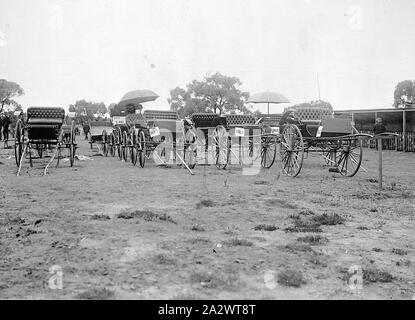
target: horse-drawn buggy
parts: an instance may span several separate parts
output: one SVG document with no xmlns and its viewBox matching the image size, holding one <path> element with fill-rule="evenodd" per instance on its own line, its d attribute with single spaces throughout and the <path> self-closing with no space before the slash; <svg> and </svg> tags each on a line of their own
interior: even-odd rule
<svg viewBox="0 0 415 320">
<path fill-rule="evenodd" d="M 28 157 L 31 168 L 33 164 L 34 151 L 37 153 L 38 158 L 42 158 L 44 151 L 55 151 L 45 170 L 45 174 L 48 167 L 56 157 L 57 161 L 56 168 L 62 156 L 62 150 L 67 148 L 70 166 L 72 167 L 74 163 L 75 152 L 77 147 L 75 141 L 75 124 L 73 120 L 70 124 L 65 123 L 65 112 L 63 108 L 32 107 L 27 109 L 27 118 L 25 123 L 21 118 L 17 121 L 15 129 L 15 145 L 14 145 L 16 164 L 19 167 L 17 175 L 19 175 L 23 160 Z"/>
<path fill-rule="evenodd" d="M 287 110 L 281 120 L 280 127 L 280 152 L 283 172 L 287 175 L 295 178 L 301 171 L 304 159 L 311 153 L 319 153 L 331 167 L 331 171 L 339 172 L 342 176 L 352 177 L 357 173 L 361 165 L 362 157 L 362 145 L 361 140 L 367 138 L 371 138 L 371 135 L 359 133 L 354 127 L 351 119 L 345 118 L 334 118 L 331 112 L 315 108 L 311 110 L 295 110 L 295 108 Z"/>
<path fill-rule="evenodd" d="M 93 120 L 89 122 L 89 129 L 90 127 L 89 136 L 89 140 L 90 148 L 93 149 L 93 144 L 97 143 L 100 146 L 102 146 L 102 151 L 105 156 L 107 156 L 109 151 L 109 137 L 113 130 L 113 123 L 109 120 Z"/>
<path fill-rule="evenodd" d="M 214 163 L 220 169 L 225 169 L 230 163 L 232 157 L 236 159 L 239 164 L 247 163 L 245 160 L 249 159 L 251 163 L 256 162 L 264 168 L 270 168 L 275 161 L 276 157 L 278 132 L 275 132 L 273 127 L 259 123 L 252 115 L 233 114 L 225 115 L 220 115 L 213 113 L 195 113 L 190 117 L 196 129 L 200 130 L 206 154 L 211 150 Z"/>
<path fill-rule="evenodd" d="M 184 165 L 190 170 L 194 168 L 196 164 L 196 135 L 192 129 L 190 121 L 186 120 L 179 120 L 177 113 L 170 111 L 147 110 L 142 113 L 127 114 L 125 117 L 125 124 L 118 126 L 117 130 L 113 132 L 113 138 L 116 142 L 118 152 L 121 160 L 130 161 L 134 166 L 138 162 L 141 167 L 145 166 L 146 160 L 153 156 L 153 160 L 158 164 L 166 164 L 173 160 Z"/>
</svg>

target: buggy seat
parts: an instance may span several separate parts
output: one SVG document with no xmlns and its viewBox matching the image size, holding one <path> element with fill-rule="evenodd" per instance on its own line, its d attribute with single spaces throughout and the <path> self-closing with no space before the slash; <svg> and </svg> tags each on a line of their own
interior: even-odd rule
<svg viewBox="0 0 415 320">
<path fill-rule="evenodd" d="M 65 112 L 63 108 L 36 107 L 30 107 L 27 111 L 27 124 L 32 125 L 37 125 L 46 126 L 50 125 L 54 126 L 59 125 L 59 127 L 64 123 Z"/>
</svg>

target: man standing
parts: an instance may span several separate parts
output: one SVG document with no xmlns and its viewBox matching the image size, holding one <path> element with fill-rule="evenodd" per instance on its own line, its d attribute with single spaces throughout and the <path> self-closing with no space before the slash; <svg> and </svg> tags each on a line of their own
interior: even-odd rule
<svg viewBox="0 0 415 320">
<path fill-rule="evenodd" d="M 8 116 L 6 115 L 3 120 L 3 136 L 5 141 L 7 141 L 9 137 L 9 126 L 11 122 Z"/>
</svg>

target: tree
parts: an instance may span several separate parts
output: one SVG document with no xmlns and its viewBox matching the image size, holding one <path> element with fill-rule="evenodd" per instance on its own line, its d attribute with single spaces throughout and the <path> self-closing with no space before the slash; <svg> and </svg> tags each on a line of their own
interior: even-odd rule
<svg viewBox="0 0 415 320">
<path fill-rule="evenodd" d="M 198 112 L 228 113 L 234 110 L 238 110 L 248 112 L 248 108 L 245 108 L 245 104 L 249 96 L 249 92 L 242 92 L 239 88 L 242 84 L 240 80 L 236 77 L 228 77 L 218 72 L 212 75 L 207 75 L 202 81 L 194 80 L 186 86 L 186 90 L 178 87 L 170 91 L 170 97 L 168 101 L 172 110 L 177 111 L 180 115 L 185 116 Z"/>
<path fill-rule="evenodd" d="M 14 82 L 8 81 L 4 79 L 0 79 L 0 113 L 5 109 L 12 109 L 9 111 L 16 110 L 20 110 L 22 109 L 19 103 L 18 103 L 12 98 L 18 97 L 24 94 L 24 90 L 22 89 L 20 85 Z"/>
<path fill-rule="evenodd" d="M 117 105 L 116 103 L 111 103 L 108 107 L 108 112 L 111 113 Z"/>
<path fill-rule="evenodd" d="M 410 80 L 405 80 L 403 81 L 398 83 L 395 89 L 394 94 L 394 107 L 397 108 L 404 108 L 409 107 L 414 104 L 415 104 L 415 79 L 414 81 Z"/>
<path fill-rule="evenodd" d="M 101 117 L 107 113 L 107 108 L 103 102 L 99 103 L 94 102 L 90 102 L 83 99 L 84 100 L 78 100 L 74 105 L 70 105 L 69 108 L 69 112 L 75 112 L 77 117 L 78 116 L 85 116 L 89 118 L 90 119 L 94 118 L 96 116 Z"/>
</svg>

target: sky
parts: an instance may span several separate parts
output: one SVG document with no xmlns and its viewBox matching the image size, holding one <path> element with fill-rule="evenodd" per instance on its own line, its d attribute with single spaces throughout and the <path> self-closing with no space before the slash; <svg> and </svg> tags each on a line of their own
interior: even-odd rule
<svg viewBox="0 0 415 320">
<path fill-rule="evenodd" d="M 108 104 L 119 101 L 127 91 L 138 89 L 151 89 L 160 95 L 156 101 L 144 104 L 147 109 L 168 109 L 169 91 L 177 86 L 184 87 L 191 81 L 219 71 L 223 74 L 238 77 L 243 83 L 241 89 L 252 94 L 268 90 L 278 92 L 286 96 L 294 103 L 307 102 L 319 98 L 331 102 L 335 110 L 348 109 L 392 107 L 395 84 L 406 79 L 415 79 L 415 0 L 156 0 L 0 0 L 0 77 L 21 84 L 26 94 L 16 100 L 26 108 L 30 106 L 60 106 L 66 109 L 77 100 L 84 99 Z M 270 111 L 279 112 L 279 106 L 272 106 Z"/>
</svg>

